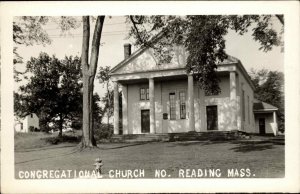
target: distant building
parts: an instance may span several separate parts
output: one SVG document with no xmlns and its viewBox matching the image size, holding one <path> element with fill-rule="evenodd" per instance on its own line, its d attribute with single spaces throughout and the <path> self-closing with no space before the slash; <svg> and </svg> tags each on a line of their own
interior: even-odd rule
<svg viewBox="0 0 300 194">
<path fill-rule="evenodd" d="M 37 130 L 35 129 L 40 129 L 39 123 L 39 119 L 38 117 L 35 113 L 31 113 L 23 118 L 19 118 L 15 117 L 15 123 L 14 128 L 16 132 L 22 132 L 26 133 L 30 132 L 30 128 Z"/>
<path fill-rule="evenodd" d="M 114 86 L 114 93 L 116 97 L 114 99 L 114 134 L 136 134 L 179 133 L 193 131 L 199 132 L 218 131 L 226 131 L 237 130 L 252 133 L 270 133 L 277 134 L 277 118 L 276 114 L 277 108 L 263 102 L 259 102 L 254 99 L 254 86 L 248 74 L 239 59 L 230 56 L 221 63 L 217 65 L 217 75 L 219 76 L 221 93 L 216 95 L 208 95 L 201 89 L 197 85 L 192 76 L 186 73 L 186 58 L 185 51 L 179 47 L 175 49 L 175 55 L 170 64 L 162 65 L 158 65 L 152 49 L 144 47 L 131 54 L 130 44 L 126 44 L 124 53 L 125 59 L 112 69 L 110 73 Z M 122 112 L 121 131 L 119 125 L 119 112 L 118 108 L 119 100 L 118 96 L 119 86 L 122 88 Z"/>
<path fill-rule="evenodd" d="M 277 121 L 277 115 L 276 113 L 278 110 L 279 109 L 269 104 L 255 99 L 254 102 L 253 110 L 255 117 L 255 133 L 265 134 L 272 133 L 275 135 L 278 133 L 277 128 L 278 130 Z"/>
</svg>

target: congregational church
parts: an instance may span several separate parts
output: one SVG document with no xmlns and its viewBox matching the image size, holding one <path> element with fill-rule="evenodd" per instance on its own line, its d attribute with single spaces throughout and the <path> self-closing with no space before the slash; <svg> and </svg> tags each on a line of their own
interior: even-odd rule
<svg viewBox="0 0 300 194">
<path fill-rule="evenodd" d="M 111 69 L 110 73 L 114 86 L 114 134 L 153 134 L 182 133 L 192 131 L 198 132 L 239 130 L 249 133 L 258 133 L 262 134 L 269 133 L 276 135 L 278 130 L 277 123 L 276 107 L 254 99 L 254 87 L 248 74 L 239 59 L 230 56 L 225 60 L 217 65 L 217 74 L 220 80 L 219 85 L 221 92 L 216 95 L 208 95 L 198 86 L 192 75 L 187 74 L 185 67 L 187 55 L 183 47 L 177 46 L 174 49 L 174 56 L 171 62 L 168 64 L 159 65 L 151 47 L 142 47 L 131 54 L 131 44 L 124 44 L 124 60 Z M 119 108 L 119 103 L 122 103 L 122 119 L 120 119 Z M 122 91 L 122 102 L 119 102 L 118 91 Z"/>
</svg>

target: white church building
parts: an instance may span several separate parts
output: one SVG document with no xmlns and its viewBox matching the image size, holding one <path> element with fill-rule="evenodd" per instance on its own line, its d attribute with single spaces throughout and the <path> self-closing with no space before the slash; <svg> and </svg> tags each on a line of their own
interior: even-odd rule
<svg viewBox="0 0 300 194">
<path fill-rule="evenodd" d="M 125 59 L 113 68 L 110 72 L 111 78 L 114 84 L 114 134 L 152 134 L 179 133 L 193 131 L 197 132 L 238 130 L 250 133 L 270 133 L 277 134 L 277 118 L 276 114 L 277 108 L 262 102 L 259 102 L 254 99 L 254 87 L 250 78 L 240 60 L 230 56 L 220 64 L 217 65 L 217 74 L 220 79 L 219 86 L 222 92 L 217 95 L 206 95 L 204 91 L 198 86 L 192 75 L 187 74 L 185 69 L 186 59 L 186 55 L 184 49 L 180 47 L 176 47 L 173 59 L 169 64 L 158 65 L 152 49 L 145 47 L 138 50 L 131 54 L 131 44 L 124 44 L 124 51 Z M 119 103 L 118 92 L 122 92 L 122 118 L 120 121 L 119 108 Z"/>
</svg>

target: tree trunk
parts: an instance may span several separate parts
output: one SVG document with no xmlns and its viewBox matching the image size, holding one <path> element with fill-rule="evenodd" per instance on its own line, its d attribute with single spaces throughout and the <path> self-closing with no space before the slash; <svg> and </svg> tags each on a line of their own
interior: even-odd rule
<svg viewBox="0 0 300 194">
<path fill-rule="evenodd" d="M 90 27 L 89 16 L 83 16 L 83 36 L 82 51 L 81 62 L 82 64 L 83 82 L 83 131 L 81 145 L 83 147 L 92 147 L 96 146 L 96 142 L 94 137 L 93 120 L 93 94 L 94 80 L 97 68 L 99 50 L 102 31 L 105 16 L 98 16 L 97 19 L 93 36 L 91 53 L 90 60 L 90 65 L 89 62 L 89 47 L 90 31 Z"/>
<path fill-rule="evenodd" d="M 59 132 L 58 137 L 62 137 L 63 121 L 62 115 L 60 115 L 59 118 L 60 119 L 59 122 Z"/>
<path fill-rule="evenodd" d="M 93 116 L 92 112 L 93 108 L 93 104 L 92 100 L 93 94 L 93 86 L 94 78 L 87 75 L 83 75 L 83 130 L 82 143 L 84 147 L 91 147 L 96 146 L 96 142 L 93 135 Z"/>
</svg>

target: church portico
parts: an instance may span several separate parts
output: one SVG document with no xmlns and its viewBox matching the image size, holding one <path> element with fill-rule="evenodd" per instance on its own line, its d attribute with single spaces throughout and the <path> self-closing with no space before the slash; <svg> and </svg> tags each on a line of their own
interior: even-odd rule
<svg viewBox="0 0 300 194">
<path fill-rule="evenodd" d="M 172 119 L 174 124 L 178 118 L 171 118 L 168 110 L 172 106 L 169 102 L 169 93 L 179 94 L 178 90 L 185 91 L 181 95 L 184 100 L 184 104 L 181 105 L 185 115 L 181 119 L 182 127 L 189 128 L 194 131 L 195 129 L 195 119 L 190 119 L 186 126 L 186 120 L 193 115 L 194 116 L 194 103 L 189 103 L 188 94 L 193 94 L 194 86 L 192 81 L 188 82 L 188 76 L 191 81 L 192 76 L 182 75 L 181 76 L 159 77 L 154 77 L 146 79 L 144 78 L 133 80 L 114 80 L 114 96 L 116 96 L 121 88 L 122 95 L 122 122 L 120 122 L 119 109 L 118 107 L 114 109 L 114 134 L 119 134 L 120 123 L 122 123 L 123 134 L 133 134 L 148 133 L 152 134 L 159 133 L 168 133 L 168 126 L 166 130 L 162 129 L 162 125 L 166 126 L 166 120 Z M 165 87 L 170 82 L 175 84 L 177 88 L 175 89 Z M 114 106 L 119 105 L 119 98 L 114 97 Z M 131 122 L 135 118 L 139 118 L 140 122 L 140 127 L 137 126 L 138 121 Z M 170 125 L 171 132 L 174 127 L 171 120 Z M 190 107 L 192 107 L 191 111 L 187 111 L 186 109 L 190 110 Z M 192 93 L 188 91 L 192 89 Z M 175 100 L 178 102 L 177 96 Z M 132 128 L 140 128 L 137 130 Z M 145 126 L 149 124 L 149 127 Z M 192 95 L 191 99 L 193 99 Z"/>
</svg>

